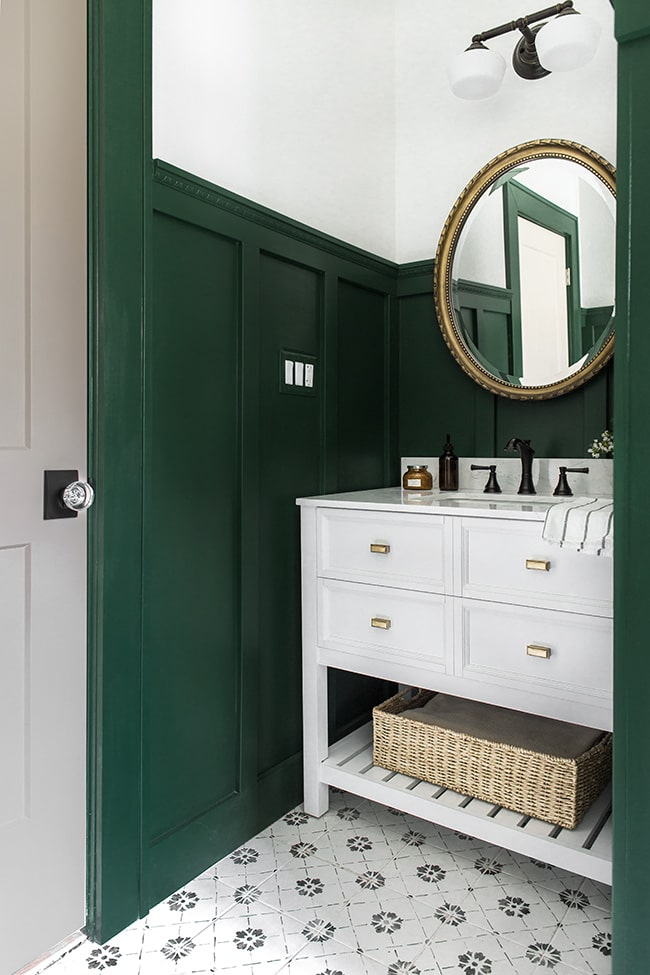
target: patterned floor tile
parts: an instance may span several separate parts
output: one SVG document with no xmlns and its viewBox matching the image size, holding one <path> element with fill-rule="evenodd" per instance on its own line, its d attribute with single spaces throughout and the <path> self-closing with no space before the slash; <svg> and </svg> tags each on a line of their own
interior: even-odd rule
<svg viewBox="0 0 650 975">
<path fill-rule="evenodd" d="M 448 851 L 453 854 L 464 854 L 472 858 L 474 850 L 486 846 L 484 842 L 468 835 L 454 831 L 443 826 L 428 822 L 407 814 L 405 818 L 407 827 L 416 833 L 422 834 L 427 845 L 435 849 Z"/>
<path fill-rule="evenodd" d="M 141 958 L 140 953 L 125 954 L 115 945 L 98 946 L 89 942 L 71 952 L 54 965 L 47 969 L 44 975 L 85 975 L 89 973 L 115 973 L 115 975 L 140 975 L 141 967 Z"/>
<path fill-rule="evenodd" d="M 501 848 L 485 845 L 467 854 L 457 853 L 453 855 L 459 868 L 466 877 L 469 888 L 489 887 L 504 882 L 505 878 L 516 879 L 522 879 L 522 875 L 509 852 Z"/>
<path fill-rule="evenodd" d="M 438 892 L 420 896 L 407 897 L 386 889 L 375 894 L 371 892 L 360 892 L 358 897 L 347 905 L 346 909 L 358 948 L 379 960 L 390 954 L 391 962 L 395 960 L 395 951 L 402 960 L 410 961 L 417 957 L 436 930 L 449 916 L 461 911 L 460 905 L 447 900 L 445 894 Z"/>
<path fill-rule="evenodd" d="M 288 864 L 274 874 L 257 889 L 261 902 L 272 906 L 275 910 L 289 914 L 299 914 L 307 908 L 313 909 L 340 908 L 354 892 L 353 887 L 355 874 L 342 867 L 320 860 L 305 867 L 299 860 L 293 864 Z"/>
<path fill-rule="evenodd" d="M 347 824 L 347 828 L 328 831 L 321 835 L 316 846 L 316 856 L 323 860 L 352 869 L 358 869 L 360 873 L 365 869 L 379 869 L 393 858 L 397 851 L 383 828 L 379 826 L 363 822 Z"/>
<path fill-rule="evenodd" d="M 555 928 L 562 921 L 567 909 L 564 903 L 553 893 L 528 883 L 518 882 L 509 877 L 500 875 L 491 886 L 479 887 L 470 892 L 466 903 L 467 909 L 472 904 L 476 908 L 473 913 L 474 923 L 491 931 L 497 935 L 507 935 L 516 932 L 526 933 L 544 928 Z"/>
<path fill-rule="evenodd" d="M 450 973 L 461 975 L 522 975 L 496 936 L 467 924 L 462 935 L 457 929 L 445 928 L 438 931 L 435 937 L 415 962 L 422 975 L 446 975 Z"/>
<path fill-rule="evenodd" d="M 245 918 L 261 916 L 265 914 L 277 912 L 276 908 L 272 906 L 262 897 L 265 884 L 271 883 L 276 874 L 267 874 L 261 884 L 255 885 L 248 882 L 244 876 L 238 886 L 231 886 L 217 880 L 218 900 L 217 919 L 226 916 L 232 918 Z"/>
<path fill-rule="evenodd" d="M 568 887 L 579 888 L 585 882 L 584 878 L 566 869 L 537 860 L 533 859 L 513 851 L 510 855 L 516 867 L 518 872 L 532 882 L 542 885 L 551 889 L 558 890 Z M 507 869 L 512 870 L 512 866 Z"/>
<path fill-rule="evenodd" d="M 611 975 L 611 946 L 607 929 L 597 927 L 593 922 L 586 920 L 575 930 L 567 931 L 563 924 L 528 932 L 511 932 L 498 938 L 509 954 L 523 965 L 524 961 L 531 963 L 533 971 L 537 970 L 552 969 L 555 973 L 561 965 L 574 972 L 603 975 Z"/>
<path fill-rule="evenodd" d="M 120 975 L 426 975 L 611 975 L 611 888 L 338 790 L 331 790 L 331 808 L 320 818 L 311 817 L 299 806 L 151 910 L 147 918 L 134 924 L 102 947 L 85 942 L 48 967 L 46 975 L 85 975 L 104 971 Z"/>
<path fill-rule="evenodd" d="M 227 885 L 240 886 L 243 878 L 245 883 L 256 886 L 291 858 L 286 840 L 268 836 L 257 836 L 241 846 L 231 854 L 220 861 L 202 874 L 201 878 L 213 876 Z"/>
<path fill-rule="evenodd" d="M 286 919 L 275 911 L 266 914 L 244 918 L 226 915 L 216 920 L 211 927 L 214 944 L 214 961 L 217 972 L 232 970 L 258 972 L 272 972 L 280 970 L 296 953 L 304 947 L 306 939 L 294 930 L 289 930 Z"/>
<path fill-rule="evenodd" d="M 404 845 L 393 861 L 384 869 L 387 884 L 405 893 L 417 892 L 422 893 L 432 889 L 451 891 L 458 890 L 466 890 L 474 884 L 481 884 L 480 876 L 476 875 L 474 863 L 461 856 L 444 849 L 436 849 L 428 845 L 417 847 Z"/>
<path fill-rule="evenodd" d="M 281 971 L 281 975 L 386 975 L 386 966 L 364 955 L 350 949 L 334 941 L 329 941 L 323 953 L 315 954 L 310 946 L 293 957 Z"/>
<path fill-rule="evenodd" d="M 551 943 L 561 951 L 563 962 L 582 972 L 599 975 L 610 975 L 612 969 L 611 946 L 611 922 L 604 918 L 598 921 L 593 921 L 587 918 L 574 919 L 568 914 Z"/>
<path fill-rule="evenodd" d="M 149 918 L 136 921 L 124 930 L 109 940 L 104 947 L 113 948 L 117 948 L 122 956 L 140 955 L 142 948 L 144 936 Z M 97 947 L 89 943 L 91 947 Z"/>
<path fill-rule="evenodd" d="M 172 975 L 189 975 L 193 973 L 211 972 L 214 967 L 214 940 L 211 926 L 198 922 L 147 928 L 144 935 L 140 969 L 141 975 L 158 975 L 162 972 L 168 972 Z"/>
<path fill-rule="evenodd" d="M 597 921 L 599 911 L 610 917 L 612 910 L 612 892 L 611 887 L 586 878 L 580 887 L 580 891 L 588 897 L 589 901 L 589 908 L 584 910 Z"/>
<path fill-rule="evenodd" d="M 202 922 L 206 925 L 217 915 L 218 905 L 216 880 L 214 876 L 202 876 L 185 885 L 149 911 L 146 921 L 148 927 Z"/>
</svg>

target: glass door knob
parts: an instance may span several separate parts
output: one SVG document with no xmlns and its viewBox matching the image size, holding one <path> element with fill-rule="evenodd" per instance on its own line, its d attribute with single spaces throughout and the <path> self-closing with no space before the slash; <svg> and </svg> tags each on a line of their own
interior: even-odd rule
<svg viewBox="0 0 650 975">
<path fill-rule="evenodd" d="M 92 487 L 88 482 L 82 481 L 74 481 L 66 486 L 62 492 L 61 499 L 66 507 L 74 511 L 84 510 L 90 507 L 94 500 L 94 491 Z"/>
</svg>

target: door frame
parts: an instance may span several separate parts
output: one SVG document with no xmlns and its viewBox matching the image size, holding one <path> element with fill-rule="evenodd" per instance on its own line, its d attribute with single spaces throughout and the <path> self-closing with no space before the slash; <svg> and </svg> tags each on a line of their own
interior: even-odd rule
<svg viewBox="0 0 650 975">
<path fill-rule="evenodd" d="M 650 150 L 650 132 L 646 91 L 650 80 L 650 12 L 646 0 L 616 0 L 615 22 L 618 45 L 617 239 L 615 396 L 616 440 L 615 487 L 616 551 L 615 559 L 614 756 L 614 814 L 613 973 L 619 975 L 642 971 L 647 963 L 647 919 L 650 908 L 650 889 L 646 880 L 650 843 L 646 826 L 650 789 L 650 756 L 647 749 L 648 721 L 647 687 L 650 680 L 650 659 L 647 652 L 647 595 L 650 577 L 646 543 L 650 535 L 650 507 L 647 502 L 647 486 L 650 473 L 650 454 L 647 448 L 647 381 L 650 358 L 650 333 L 645 325 L 650 297 L 647 226 L 650 209 L 650 183 L 647 177 L 647 161 Z"/>
<path fill-rule="evenodd" d="M 105 941 L 140 915 L 141 659 L 142 338 L 144 318 L 148 312 L 151 148 L 151 0 L 88 0 L 89 158 L 89 475 L 97 490 L 97 500 L 89 516 L 88 839 L 87 933 L 92 940 Z M 650 673 L 646 644 L 645 596 L 649 572 L 644 549 L 650 522 L 647 500 L 648 451 L 641 449 L 650 334 L 643 326 L 650 283 L 645 270 L 645 207 L 650 209 L 650 191 L 643 164 L 648 152 L 647 108 L 641 97 L 634 98 L 634 84 L 647 69 L 650 40 L 650 17 L 642 0 L 618 0 L 616 16 L 621 64 L 619 82 L 619 241 L 616 391 L 617 435 L 617 498 L 616 629 L 617 702 L 615 765 L 614 972 L 640 971 L 646 957 L 645 924 L 650 896 L 644 870 L 650 844 L 643 824 L 650 786 L 644 737 L 647 732 L 646 676 Z M 632 155 L 639 164 L 633 173 L 637 213 L 631 213 L 627 172 Z M 629 297 L 639 309 L 637 326 L 628 325 L 628 272 L 634 286 Z M 637 248 L 631 269 L 626 260 L 631 239 Z"/>
<path fill-rule="evenodd" d="M 143 398 L 143 334 L 148 305 L 151 212 L 152 0 L 88 0 L 88 161 L 89 475 L 96 490 L 96 502 L 89 516 L 88 669 L 88 814 L 87 935 L 102 943 L 141 915 L 140 869 L 141 859 L 141 595 Z"/>
</svg>

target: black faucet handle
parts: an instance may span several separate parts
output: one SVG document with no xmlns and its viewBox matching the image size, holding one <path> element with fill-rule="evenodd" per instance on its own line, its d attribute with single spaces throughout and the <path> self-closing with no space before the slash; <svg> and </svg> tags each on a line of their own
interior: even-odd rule
<svg viewBox="0 0 650 975">
<path fill-rule="evenodd" d="M 496 477 L 496 464 L 488 465 L 482 465 L 470 464 L 470 470 L 489 470 L 490 474 L 483 493 L 493 493 L 497 494 L 502 492 Z"/>
<path fill-rule="evenodd" d="M 573 493 L 568 483 L 567 473 L 589 473 L 589 467 L 575 468 L 571 468 L 564 466 L 560 466 L 558 483 L 553 493 L 553 496 L 572 496 Z"/>
</svg>

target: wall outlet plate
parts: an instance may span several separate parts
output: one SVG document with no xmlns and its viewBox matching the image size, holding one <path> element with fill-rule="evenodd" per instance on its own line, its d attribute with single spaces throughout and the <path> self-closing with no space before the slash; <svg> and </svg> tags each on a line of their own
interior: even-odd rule
<svg viewBox="0 0 650 975">
<path fill-rule="evenodd" d="M 305 396 L 316 396 L 317 372 L 317 357 L 301 352 L 283 349 L 279 352 L 279 388 L 281 393 Z"/>
</svg>

